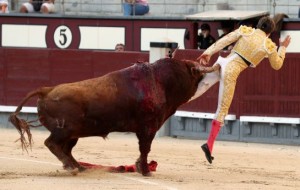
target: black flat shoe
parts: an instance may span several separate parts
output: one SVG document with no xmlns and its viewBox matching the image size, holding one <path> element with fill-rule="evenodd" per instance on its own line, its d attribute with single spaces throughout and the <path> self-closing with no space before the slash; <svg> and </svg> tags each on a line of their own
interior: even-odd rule
<svg viewBox="0 0 300 190">
<path fill-rule="evenodd" d="M 207 160 L 211 165 L 212 163 L 212 159 L 213 161 L 214 157 L 212 157 L 208 147 L 207 143 L 206 143 L 201 146 L 201 147 L 205 154 Z"/>
</svg>

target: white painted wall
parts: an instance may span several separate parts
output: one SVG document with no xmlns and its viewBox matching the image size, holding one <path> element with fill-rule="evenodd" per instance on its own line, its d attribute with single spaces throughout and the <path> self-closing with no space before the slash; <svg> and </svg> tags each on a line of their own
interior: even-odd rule
<svg viewBox="0 0 300 190">
<path fill-rule="evenodd" d="M 2 44 L 3 47 L 22 47 L 45 48 L 47 47 L 46 42 L 46 32 L 47 26 L 45 25 L 26 25 L 6 24 L 2 24 L 2 30 L 1 34 Z"/>
</svg>

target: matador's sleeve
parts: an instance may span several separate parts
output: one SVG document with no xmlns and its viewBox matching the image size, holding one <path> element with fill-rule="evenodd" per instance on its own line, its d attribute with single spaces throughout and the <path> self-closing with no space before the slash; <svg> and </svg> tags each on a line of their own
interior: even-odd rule
<svg viewBox="0 0 300 190">
<path fill-rule="evenodd" d="M 241 35 L 238 30 L 237 28 L 236 30 L 226 35 L 220 39 L 218 40 L 207 49 L 203 54 L 212 55 L 217 52 L 221 50 L 225 47 L 232 43 L 237 41 Z"/>
<path fill-rule="evenodd" d="M 275 46 L 273 42 L 269 42 L 272 40 L 267 40 L 265 44 L 267 45 L 265 46 L 267 50 L 269 60 L 272 68 L 276 70 L 278 70 L 282 67 L 284 59 L 285 59 L 286 49 L 284 46 L 282 46 L 278 49 L 278 53 L 276 50 L 277 47 Z"/>
</svg>

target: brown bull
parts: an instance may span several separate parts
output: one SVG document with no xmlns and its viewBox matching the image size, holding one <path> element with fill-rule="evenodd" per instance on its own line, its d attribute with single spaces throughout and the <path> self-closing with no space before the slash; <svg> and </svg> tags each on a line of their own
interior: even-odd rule
<svg viewBox="0 0 300 190">
<path fill-rule="evenodd" d="M 195 92 L 197 88 L 198 82 L 203 78 L 203 72 L 195 68 L 195 63 L 191 61 L 178 60 L 166 58 L 158 61 L 152 64 L 140 63 L 124 69 L 110 73 L 104 76 L 96 78 L 73 83 L 63 84 L 53 87 L 43 87 L 29 93 L 23 100 L 17 108 L 15 112 L 10 116 L 10 120 L 20 133 L 23 149 L 31 145 L 30 123 L 17 117 L 24 104 L 33 96 L 38 96 L 37 104 L 39 121 L 44 126 L 51 132 L 50 136 L 45 140 L 45 144 L 49 149 L 63 164 L 64 168 L 71 170 L 78 168 L 80 172 L 85 169 L 73 157 L 71 152 L 80 137 L 97 136 L 105 137 L 111 132 L 135 132 L 139 141 L 140 156 L 136 163 L 137 170 L 144 175 L 150 174 L 147 163 L 147 159 L 151 146 L 153 138 L 162 125 L 176 110 L 179 106 L 188 101 Z M 25 132 L 28 136 L 28 140 L 24 137 Z"/>
</svg>

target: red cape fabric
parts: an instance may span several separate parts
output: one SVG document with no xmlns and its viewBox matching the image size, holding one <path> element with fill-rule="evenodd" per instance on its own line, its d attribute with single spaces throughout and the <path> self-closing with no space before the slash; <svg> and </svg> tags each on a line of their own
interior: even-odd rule
<svg viewBox="0 0 300 190">
<path fill-rule="evenodd" d="M 113 166 L 106 166 L 94 164 L 83 162 L 78 162 L 78 163 L 86 168 L 91 169 L 102 169 L 106 170 L 110 172 L 124 173 L 125 172 L 136 172 L 136 168 L 135 164 L 131 165 L 122 165 L 117 167 Z M 158 165 L 156 161 L 151 161 L 148 165 L 150 171 L 156 171 L 156 169 Z"/>
</svg>

